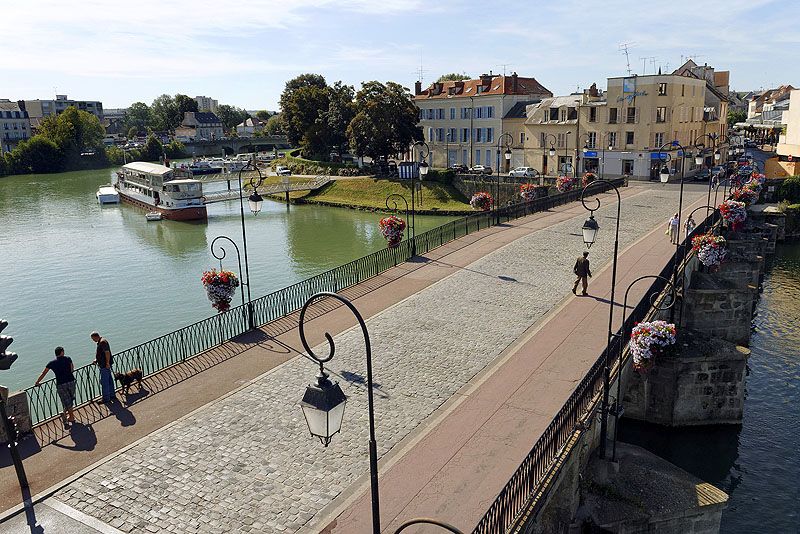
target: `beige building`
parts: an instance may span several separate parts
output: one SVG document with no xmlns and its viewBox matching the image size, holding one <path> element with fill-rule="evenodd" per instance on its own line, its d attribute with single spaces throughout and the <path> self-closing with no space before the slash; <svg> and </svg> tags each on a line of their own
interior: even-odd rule
<svg viewBox="0 0 800 534">
<path fill-rule="evenodd" d="M 506 170 L 505 158 L 498 156 L 497 143 L 508 130 L 506 116 L 520 102 L 528 103 L 553 94 L 534 79 L 521 77 L 514 73 L 510 76 L 498 76 L 490 73 L 473 80 L 438 82 L 423 90 L 418 81 L 415 88 L 414 102 L 419 109 L 419 124 L 431 151 L 428 163 L 435 167 L 446 167 L 456 164 L 471 166 L 481 164 L 496 170 L 498 159 L 502 160 L 501 169 Z M 524 141 L 520 127 L 521 119 L 517 118 L 511 121 L 515 124 L 512 141 L 502 138 L 502 145 L 510 144 L 512 151 L 512 166 L 524 164 L 521 155 L 513 156 L 513 152 L 521 153 Z"/>
<path fill-rule="evenodd" d="M 56 100 L 24 100 L 24 108 L 28 113 L 34 128 L 38 127 L 39 120 L 48 116 L 60 114 L 69 107 L 73 106 L 80 110 L 88 112 L 96 116 L 102 123 L 104 116 L 103 107 L 101 101 L 84 101 L 69 99 L 67 95 L 56 95 Z"/>
<path fill-rule="evenodd" d="M 777 155 L 777 161 L 773 162 L 776 170 L 767 176 L 783 176 L 800 174 L 800 90 L 792 90 L 790 93 L 788 110 L 783 112 L 782 122 L 785 128 L 784 133 L 780 135 L 779 142 L 776 147 Z M 780 172 L 777 168 L 780 167 Z"/>
<path fill-rule="evenodd" d="M 198 112 L 207 112 L 216 113 L 218 106 L 218 100 L 214 99 L 204 96 L 196 96 L 194 99 L 198 106 Z"/>
<path fill-rule="evenodd" d="M 579 174 L 588 171 L 601 172 L 605 175 L 627 175 L 633 178 L 648 179 L 658 173 L 659 147 L 675 140 L 688 149 L 700 135 L 712 131 L 707 122 L 711 116 L 706 110 L 706 81 L 689 74 L 685 75 L 667 74 L 608 78 L 605 94 L 594 86 L 582 93 L 545 99 L 527 108 L 525 160 L 527 164 L 546 174 L 564 173 Z M 696 168 L 692 159 L 687 157 L 685 170 L 691 174 Z M 673 149 L 671 167 L 677 172 L 677 149 Z M 718 128 L 718 119 L 713 117 L 713 128 Z M 550 156 L 551 149 L 555 152 L 555 156 Z"/>
<path fill-rule="evenodd" d="M 29 117 L 26 111 L 20 108 L 19 104 L 6 99 L 0 99 L 0 154 L 11 151 L 18 143 L 31 137 L 31 130 Z"/>
<path fill-rule="evenodd" d="M 175 137 L 181 139 L 186 139 L 192 141 L 210 141 L 220 139 L 224 137 L 223 126 L 222 122 L 214 113 L 204 112 L 185 112 L 183 121 L 179 127 L 175 129 Z"/>
</svg>

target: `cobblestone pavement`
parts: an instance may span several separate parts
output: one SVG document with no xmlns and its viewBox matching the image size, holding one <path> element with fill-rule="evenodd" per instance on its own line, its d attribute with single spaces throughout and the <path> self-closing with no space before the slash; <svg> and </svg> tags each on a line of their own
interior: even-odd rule
<svg viewBox="0 0 800 534">
<path fill-rule="evenodd" d="M 296 532 L 368 469 L 366 394 L 363 384 L 364 352 L 360 329 L 351 329 L 336 337 L 337 352 L 331 367 L 349 398 L 342 431 L 326 449 L 310 437 L 298 403 L 306 385 L 314 379 L 316 368 L 305 358 L 297 357 L 234 394 L 214 402 L 164 430 L 155 433 L 61 489 L 54 497 L 125 532 Z M 367 320 L 373 348 L 375 381 L 380 384 L 376 399 L 377 435 L 380 456 L 387 452 L 567 294 L 574 278 L 571 269 L 576 257 L 584 250 L 580 230 L 587 213 L 521 238 Z M 621 250 L 670 217 L 677 204 L 677 191 L 643 188 L 642 192 L 625 200 L 620 236 Z M 607 204 L 594 215 L 602 228 L 590 257 L 593 270 L 598 271 L 610 260 L 616 202 Z M 701 193 L 685 192 L 685 206 L 699 198 Z"/>
</svg>

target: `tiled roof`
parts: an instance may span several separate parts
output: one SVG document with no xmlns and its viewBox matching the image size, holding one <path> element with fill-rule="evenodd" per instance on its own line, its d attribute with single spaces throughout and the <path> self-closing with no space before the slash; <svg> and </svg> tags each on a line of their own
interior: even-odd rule
<svg viewBox="0 0 800 534">
<path fill-rule="evenodd" d="M 449 81 L 432 84 L 419 95 L 415 95 L 415 99 L 419 100 L 435 98 L 481 96 L 500 95 L 504 94 L 511 95 L 553 95 L 550 91 L 543 86 L 534 78 L 516 77 L 516 88 L 514 82 L 515 76 L 498 76 L 494 75 L 472 80 L 457 81 Z"/>
<path fill-rule="evenodd" d="M 208 112 L 195 112 L 194 116 L 197 122 L 206 124 L 209 123 L 221 123 L 221 121 L 214 113 Z"/>
<path fill-rule="evenodd" d="M 541 99 L 537 99 L 535 100 L 530 100 L 517 102 L 506 114 L 502 119 L 523 119 L 527 118 L 526 112 L 526 108 L 528 105 L 535 104 L 541 102 Z"/>
</svg>

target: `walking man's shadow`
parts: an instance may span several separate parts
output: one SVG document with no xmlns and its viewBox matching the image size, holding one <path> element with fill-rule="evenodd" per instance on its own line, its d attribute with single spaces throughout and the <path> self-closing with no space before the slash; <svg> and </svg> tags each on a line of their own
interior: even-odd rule
<svg viewBox="0 0 800 534">
<path fill-rule="evenodd" d="M 69 433 L 74 445 L 70 446 L 58 442 L 54 442 L 53 445 L 65 449 L 75 451 L 93 451 L 97 443 L 97 438 L 94 430 L 91 425 L 86 425 L 79 422 L 73 422 L 69 430 Z"/>
<path fill-rule="evenodd" d="M 135 425 L 136 419 L 132 412 L 120 402 L 112 402 L 107 405 L 109 410 L 119 421 L 122 427 Z"/>
</svg>

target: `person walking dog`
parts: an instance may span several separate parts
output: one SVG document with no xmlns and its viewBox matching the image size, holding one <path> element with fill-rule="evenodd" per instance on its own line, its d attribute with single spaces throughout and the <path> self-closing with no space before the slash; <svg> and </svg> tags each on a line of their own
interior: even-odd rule
<svg viewBox="0 0 800 534">
<path fill-rule="evenodd" d="M 586 297 L 587 293 L 588 282 L 587 277 L 592 277 L 592 274 L 590 270 L 590 263 L 588 259 L 589 251 L 584 251 L 582 257 L 577 258 L 574 268 L 574 272 L 577 277 L 574 283 L 572 290 L 573 294 L 576 294 L 577 288 L 580 282 L 582 285 L 582 295 Z"/>
<path fill-rule="evenodd" d="M 113 359 L 108 341 L 95 331 L 91 333 L 90 337 L 97 345 L 95 363 L 99 369 L 101 390 L 103 399 L 96 402 L 102 404 L 115 400 L 112 370 Z"/>
</svg>

